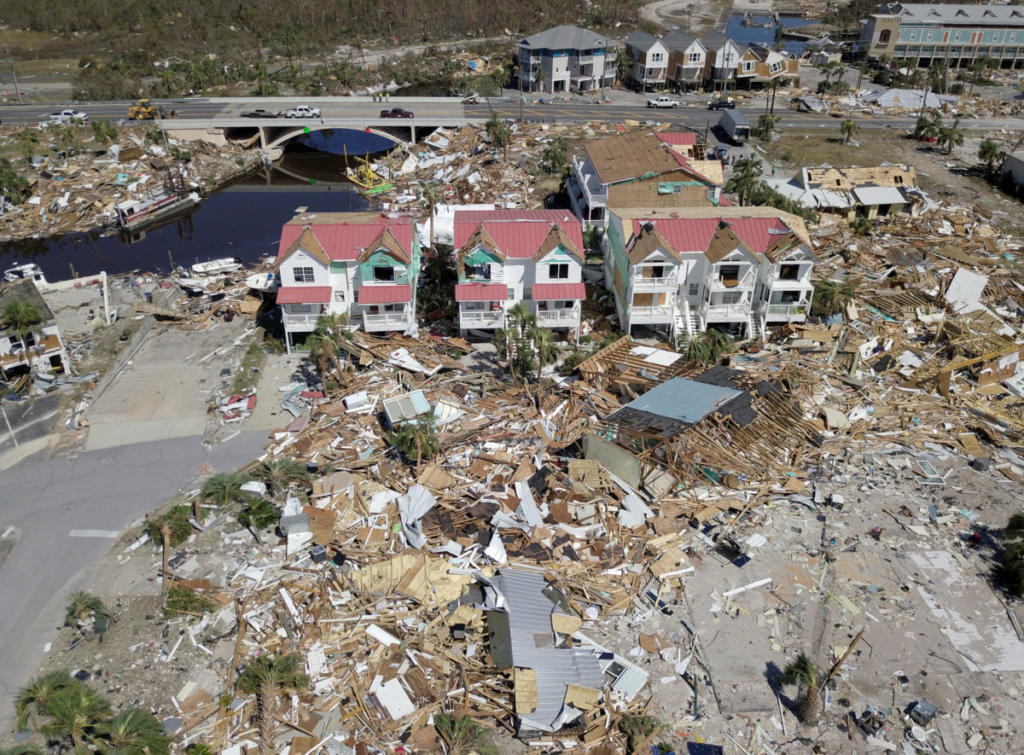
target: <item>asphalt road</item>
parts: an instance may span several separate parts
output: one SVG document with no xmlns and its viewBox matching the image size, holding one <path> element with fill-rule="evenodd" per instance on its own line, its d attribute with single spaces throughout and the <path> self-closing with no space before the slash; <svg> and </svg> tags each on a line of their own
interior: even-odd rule
<svg viewBox="0 0 1024 755">
<path fill-rule="evenodd" d="M 43 657 L 45 643 L 54 641 L 57 627 L 61 624 L 68 594 L 87 585 L 91 569 L 104 557 L 124 527 L 149 512 L 199 475 L 203 463 L 220 472 L 235 469 L 258 455 L 266 440 L 264 431 L 242 433 L 224 444 L 206 449 L 197 437 L 185 437 L 82 453 L 74 459 L 31 457 L 2 472 L 0 491 L 0 537 L 9 542 L 17 535 L 16 543 L 0 566 L 0 656 L 3 660 L 3 671 L 0 675 L 0 729 L 6 731 L 13 719 L 13 696 L 32 677 Z"/>
<path fill-rule="evenodd" d="M 311 104 L 321 108 L 324 124 L 351 127 L 356 122 L 368 125 L 423 126 L 437 125 L 436 121 L 463 120 L 480 122 L 489 118 L 492 112 L 511 119 L 523 118 L 535 122 L 561 122 L 653 120 L 702 129 L 710 122 L 716 124 L 721 114 L 699 106 L 682 105 L 674 109 L 651 110 L 642 105 L 618 105 L 583 102 L 536 104 L 537 97 L 530 95 L 529 103 L 521 105 L 517 98 L 493 98 L 478 105 L 464 106 L 456 98 L 394 98 L 388 103 L 374 102 L 366 97 L 215 99 L 197 98 L 155 101 L 166 109 L 176 111 L 176 117 L 163 122 L 187 124 L 193 120 L 197 128 L 221 124 L 226 126 L 261 125 L 295 126 L 303 123 L 302 119 L 242 119 L 241 113 L 257 108 L 278 111 L 297 104 Z M 796 112 L 778 104 L 775 110 L 780 126 L 793 128 L 836 127 L 837 119 L 828 115 Z M 0 108 L 0 119 L 7 124 L 39 123 L 56 108 L 24 105 Z M 125 102 L 78 103 L 75 107 L 88 113 L 91 119 L 120 119 L 125 117 L 129 105 Z M 861 128 L 913 128 L 916 119 L 911 116 L 894 116 L 854 114 Z M 959 122 L 964 129 L 1023 128 L 1022 119 L 1003 118 L 968 119 Z M 399 106 L 414 112 L 416 118 L 386 120 L 379 118 L 380 110 Z M 753 102 L 747 112 L 753 122 L 761 111 Z"/>
</svg>

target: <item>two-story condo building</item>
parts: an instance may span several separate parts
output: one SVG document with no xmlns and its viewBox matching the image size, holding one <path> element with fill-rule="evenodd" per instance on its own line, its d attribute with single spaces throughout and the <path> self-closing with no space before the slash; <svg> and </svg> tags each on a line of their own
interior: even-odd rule
<svg viewBox="0 0 1024 755">
<path fill-rule="evenodd" d="M 664 41 L 645 31 L 637 29 L 626 39 L 625 46 L 626 52 L 632 62 L 628 79 L 630 83 L 643 91 L 662 88 L 666 85 L 669 60 L 669 50 Z"/>
<path fill-rule="evenodd" d="M 703 82 L 707 52 L 700 39 L 691 35 L 678 31 L 671 31 L 662 39 L 669 52 L 669 59 L 667 73 L 668 80 L 675 87 L 683 91 L 700 86 Z"/>
<path fill-rule="evenodd" d="M 413 217 L 389 217 L 372 213 L 304 213 L 283 225 L 277 260 L 280 278 L 277 301 L 282 308 L 286 345 L 290 351 L 296 335 L 312 332 L 320 315 L 347 314 L 351 322 L 369 332 L 413 330 L 416 324 L 415 309 L 416 289 L 421 261 L 420 246 Z"/>
<path fill-rule="evenodd" d="M 772 208 L 728 207 L 713 209 L 700 208 L 675 212 L 612 211 L 605 239 L 605 283 L 613 294 L 621 328 L 630 333 L 636 324 L 667 332 L 671 337 L 717 328 L 739 337 L 758 336 L 767 325 L 805 321 L 813 292 L 811 277 L 814 260 L 804 226 L 800 219 Z"/>
<path fill-rule="evenodd" d="M 616 55 L 617 43 L 593 31 L 570 25 L 561 25 L 520 40 L 518 44 L 518 62 L 522 88 L 531 91 L 541 91 L 550 93 L 576 91 L 590 91 L 612 86 L 616 78 Z"/>
<path fill-rule="evenodd" d="M 735 86 L 736 78 L 741 58 L 747 46 L 739 44 L 720 32 L 712 30 L 703 37 L 701 42 L 706 52 L 705 61 L 704 78 L 707 86 L 713 90 L 724 90 Z"/>
<path fill-rule="evenodd" d="M 859 43 L 868 58 L 877 60 L 883 56 L 908 62 L 918 67 L 927 68 L 935 61 L 954 67 L 965 67 L 982 58 L 993 58 L 1001 68 L 1021 68 L 1024 64 L 1024 8 L 1013 4 L 931 4 L 889 3 L 863 21 Z"/>
<path fill-rule="evenodd" d="M 586 297 L 582 276 L 584 247 L 580 222 L 566 211 L 531 210 L 495 210 L 491 211 L 456 211 L 454 222 L 455 258 L 458 274 L 455 297 L 459 305 L 459 328 L 463 333 L 469 330 L 495 330 L 504 328 L 506 312 L 517 303 L 524 302 L 541 327 L 579 331 L 582 302 Z"/>
<path fill-rule="evenodd" d="M 720 160 L 695 159 L 696 134 L 689 132 L 634 132 L 586 142 L 583 154 L 574 156 L 567 186 L 573 211 L 586 227 L 606 228 L 608 208 L 654 208 L 710 206 L 719 204 L 724 179 Z"/>
</svg>

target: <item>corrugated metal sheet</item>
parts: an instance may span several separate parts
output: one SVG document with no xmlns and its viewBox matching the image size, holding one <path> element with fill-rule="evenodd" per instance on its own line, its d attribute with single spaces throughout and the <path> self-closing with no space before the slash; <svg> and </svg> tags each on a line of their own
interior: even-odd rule
<svg viewBox="0 0 1024 755">
<path fill-rule="evenodd" d="M 332 286 L 292 286 L 278 288 L 276 298 L 277 304 L 326 303 L 331 302 L 332 292 Z"/>
<path fill-rule="evenodd" d="M 383 304 L 405 302 L 411 301 L 412 290 L 410 285 L 403 285 L 362 285 L 357 292 L 357 304 Z"/>
<path fill-rule="evenodd" d="M 618 411 L 629 410 L 640 411 L 690 424 L 696 423 L 742 393 L 737 390 L 677 377 L 662 383 L 629 403 L 609 417 L 613 422 Z"/>
<path fill-rule="evenodd" d="M 665 218 L 648 220 L 637 218 L 633 220 L 633 234 L 637 236 L 644 224 L 650 222 L 673 247 L 679 253 L 705 252 L 721 220 L 728 223 L 739 238 L 754 252 L 763 253 L 778 238 L 777 233 L 791 230 L 780 218 Z"/>
<path fill-rule="evenodd" d="M 877 205 L 904 204 L 908 202 L 899 189 L 890 187 L 861 187 L 851 190 L 854 196 L 860 204 L 872 206 Z"/>
<path fill-rule="evenodd" d="M 536 301 L 541 300 L 582 300 L 586 299 L 585 283 L 558 283 L 556 284 L 535 284 L 532 289 L 532 299 Z"/>
<path fill-rule="evenodd" d="M 696 145 L 696 132 L 655 132 L 655 136 L 664 143 L 678 146 L 687 145 Z"/>
<path fill-rule="evenodd" d="M 569 211 L 537 210 L 496 210 L 492 211 L 460 211 L 455 213 L 453 245 L 456 250 L 461 248 L 482 223 L 506 257 L 514 259 L 528 259 L 534 256 L 551 230 L 552 225 L 558 225 L 569 240 L 582 252 L 584 247 L 580 222 Z"/>
<path fill-rule="evenodd" d="M 299 216 L 283 226 L 279 245 L 278 258 L 284 254 L 307 225 L 333 261 L 353 261 L 386 229 L 390 230 L 407 255 L 411 255 L 414 222 L 412 218 L 397 219 L 366 213 L 319 213 Z"/>
<path fill-rule="evenodd" d="M 455 296 L 457 302 L 474 301 L 505 301 L 508 297 L 508 289 L 504 284 L 498 283 L 464 283 L 456 285 Z"/>
<path fill-rule="evenodd" d="M 537 638 L 555 639 L 550 619 L 553 612 L 567 614 L 542 592 L 550 587 L 542 574 L 513 569 L 503 569 L 494 582 L 507 601 L 513 664 L 518 667 L 535 669 L 538 705 L 533 712 L 520 718 L 523 728 L 551 731 L 556 729 L 556 721 L 561 713 L 567 684 L 574 684 L 600 690 L 604 685 L 603 673 L 596 657 L 591 650 L 537 647 Z"/>
</svg>

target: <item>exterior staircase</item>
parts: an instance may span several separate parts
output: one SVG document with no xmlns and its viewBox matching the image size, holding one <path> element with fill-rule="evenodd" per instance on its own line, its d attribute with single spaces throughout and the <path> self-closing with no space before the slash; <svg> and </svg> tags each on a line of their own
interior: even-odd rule
<svg viewBox="0 0 1024 755">
<path fill-rule="evenodd" d="M 747 335 L 751 340 L 755 340 L 759 338 L 763 335 L 760 319 L 755 311 L 751 311 L 748 317 L 748 326 Z"/>
<path fill-rule="evenodd" d="M 674 311 L 673 331 L 675 338 L 675 345 L 680 349 L 685 348 L 691 338 L 698 332 L 699 328 L 695 328 L 696 316 L 684 299 L 678 299 Z"/>
</svg>

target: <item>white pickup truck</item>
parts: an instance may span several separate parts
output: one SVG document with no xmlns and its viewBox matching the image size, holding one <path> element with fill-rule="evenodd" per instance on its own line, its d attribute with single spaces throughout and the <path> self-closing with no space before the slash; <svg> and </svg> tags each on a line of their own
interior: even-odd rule
<svg viewBox="0 0 1024 755">
<path fill-rule="evenodd" d="M 679 101 L 672 99 L 666 96 L 661 96 L 647 100 L 647 108 L 676 108 L 680 104 Z"/>
<path fill-rule="evenodd" d="M 321 109 L 305 105 L 299 105 L 287 110 L 284 114 L 286 118 L 319 118 L 321 115 Z"/>
</svg>

